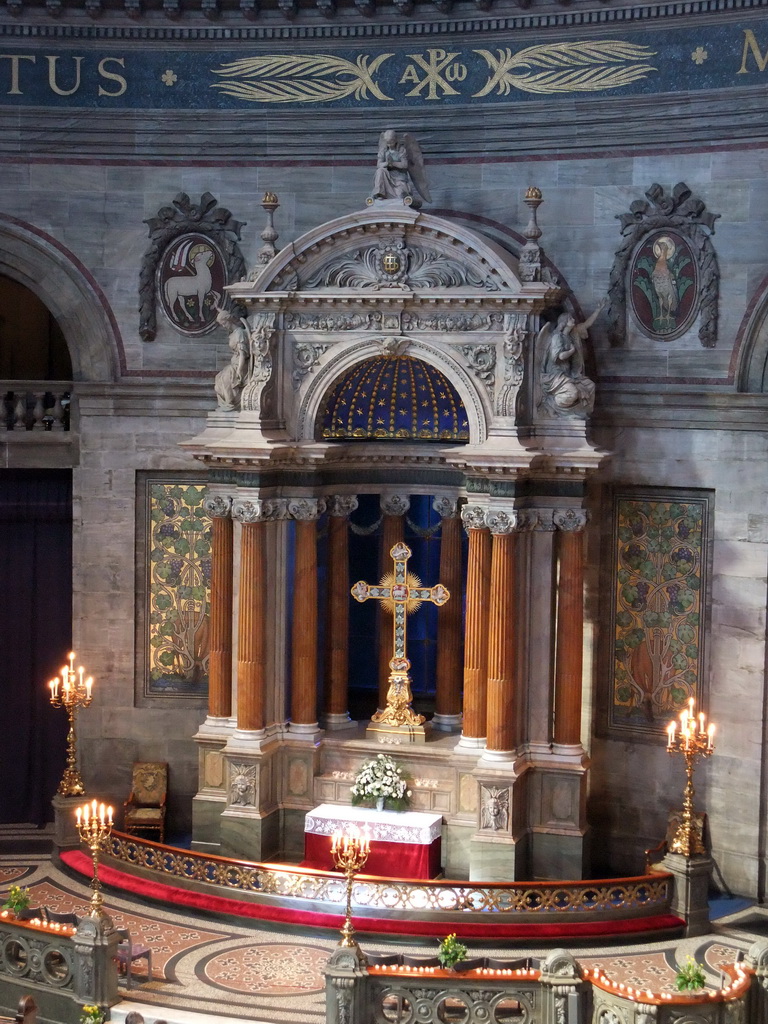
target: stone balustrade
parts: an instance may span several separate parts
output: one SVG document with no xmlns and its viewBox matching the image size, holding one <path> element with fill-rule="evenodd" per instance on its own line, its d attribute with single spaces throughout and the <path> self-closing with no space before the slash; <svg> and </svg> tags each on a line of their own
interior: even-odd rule
<svg viewBox="0 0 768 1024">
<path fill-rule="evenodd" d="M 19 436 L 28 433 L 57 432 L 66 432 L 70 431 L 71 397 L 72 383 L 59 381 L 0 381 L 0 392 L 2 396 L 2 419 L 6 431 Z"/>
<path fill-rule="evenodd" d="M 119 938 L 108 918 L 83 917 L 76 929 L 46 925 L 41 921 L 17 921 L 5 913 L 0 916 L 0 1012 L 15 1013 L 22 995 L 31 995 L 37 1004 L 42 1020 L 54 1020 L 63 1024 L 77 1024 L 83 1004 L 96 1005 L 106 1010 L 118 1001 L 116 952 Z"/>
</svg>

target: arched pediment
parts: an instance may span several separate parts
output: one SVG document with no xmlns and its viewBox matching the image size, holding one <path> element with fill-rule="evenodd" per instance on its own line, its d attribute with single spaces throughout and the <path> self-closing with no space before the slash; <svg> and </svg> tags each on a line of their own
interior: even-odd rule
<svg viewBox="0 0 768 1024">
<path fill-rule="evenodd" d="M 462 225 L 399 205 L 384 212 L 381 204 L 376 208 L 348 215 L 313 229 L 282 250 L 256 277 L 248 289 L 253 293 L 345 293 L 374 292 L 441 293 L 447 295 L 462 293 L 515 295 L 525 291 L 519 279 L 516 258 L 497 244 Z"/>
</svg>

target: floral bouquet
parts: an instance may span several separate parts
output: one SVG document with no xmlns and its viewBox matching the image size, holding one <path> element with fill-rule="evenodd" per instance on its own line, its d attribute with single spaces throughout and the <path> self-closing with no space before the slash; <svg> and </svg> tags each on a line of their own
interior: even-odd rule
<svg viewBox="0 0 768 1024">
<path fill-rule="evenodd" d="M 364 763 L 356 776 L 351 791 L 352 805 L 372 803 L 382 810 L 386 801 L 393 810 L 403 811 L 408 808 L 412 792 L 408 787 L 409 776 L 391 756 L 379 753 L 376 757 Z"/>
<path fill-rule="evenodd" d="M 103 1024 L 105 1015 L 103 1010 L 99 1006 L 86 1004 L 82 1006 L 80 1017 L 81 1024 Z"/>
</svg>

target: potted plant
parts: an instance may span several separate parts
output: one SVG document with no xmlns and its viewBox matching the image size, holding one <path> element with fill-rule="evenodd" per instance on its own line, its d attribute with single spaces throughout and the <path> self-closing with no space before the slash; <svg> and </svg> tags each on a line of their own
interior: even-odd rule
<svg viewBox="0 0 768 1024">
<path fill-rule="evenodd" d="M 20 913 L 28 908 L 31 900 L 28 887 L 23 888 L 17 885 L 12 885 L 7 893 L 6 900 L 2 905 L 2 909 L 10 911 L 14 917 L 18 917 Z"/>
<path fill-rule="evenodd" d="M 99 1006 L 86 1004 L 82 1006 L 80 1017 L 80 1024 L 104 1024 L 105 1015 L 103 1010 Z"/>
<path fill-rule="evenodd" d="M 409 777 L 403 768 L 390 755 L 381 754 L 364 763 L 357 774 L 351 789 L 351 800 L 353 805 L 367 804 L 376 806 L 378 810 L 383 810 L 386 804 L 393 810 L 404 811 L 409 805 L 412 792 L 408 787 Z"/>
<path fill-rule="evenodd" d="M 706 979 L 703 967 L 692 956 L 688 955 L 686 961 L 678 971 L 675 978 L 675 986 L 678 991 L 695 991 L 705 987 Z"/>
<path fill-rule="evenodd" d="M 437 957 L 442 967 L 448 970 L 455 970 L 457 965 L 466 959 L 468 950 L 466 946 L 457 940 L 456 933 L 451 933 L 440 941 Z"/>
</svg>

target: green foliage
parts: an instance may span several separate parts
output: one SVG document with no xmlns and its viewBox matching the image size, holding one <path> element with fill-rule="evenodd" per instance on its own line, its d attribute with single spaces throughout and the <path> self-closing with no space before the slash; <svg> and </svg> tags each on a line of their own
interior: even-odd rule
<svg viewBox="0 0 768 1024">
<path fill-rule="evenodd" d="M 86 1004 L 82 1006 L 80 1017 L 80 1024 L 103 1024 L 105 1016 L 104 1012 L 99 1006 Z"/>
<path fill-rule="evenodd" d="M 29 907 L 31 900 L 29 889 L 25 887 L 21 887 L 17 885 L 11 885 L 6 896 L 6 900 L 2 905 L 2 909 L 11 911 L 16 915 Z"/>
<path fill-rule="evenodd" d="M 706 979 L 703 967 L 692 956 L 688 955 L 686 961 L 676 974 L 675 982 L 675 986 L 678 991 L 694 991 L 705 987 Z"/>
<path fill-rule="evenodd" d="M 459 963 L 466 959 L 468 950 L 466 946 L 457 940 L 456 933 L 451 933 L 440 941 L 438 951 L 437 957 L 442 967 L 448 969 L 452 969 Z"/>
</svg>

